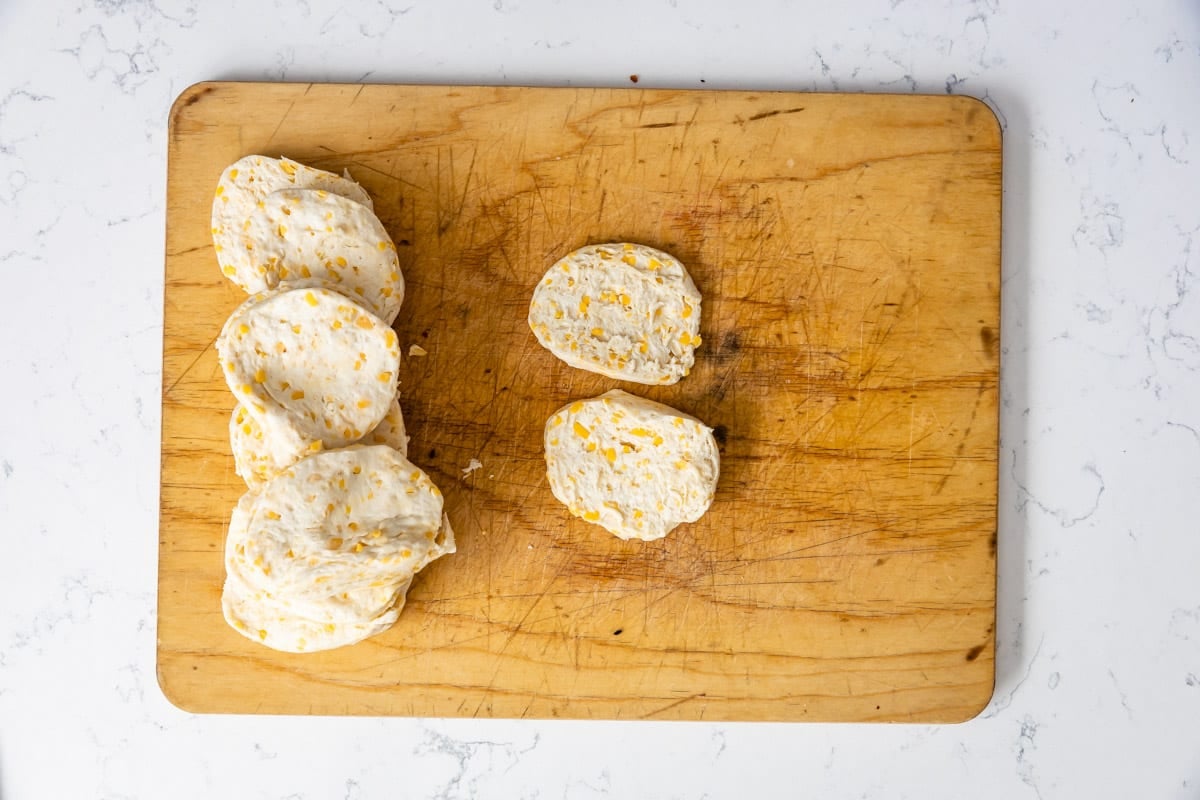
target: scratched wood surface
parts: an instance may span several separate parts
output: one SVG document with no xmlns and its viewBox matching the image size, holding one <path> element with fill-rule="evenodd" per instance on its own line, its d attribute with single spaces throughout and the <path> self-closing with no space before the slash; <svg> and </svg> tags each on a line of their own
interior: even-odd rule
<svg viewBox="0 0 1200 800">
<path fill-rule="evenodd" d="M 954 721 L 973 717 L 992 695 L 994 672 L 1000 201 L 1000 137 L 995 119 L 980 102 L 958 97 L 620 90 L 208 83 L 185 90 L 171 111 L 168 166 L 158 644 L 158 679 L 172 702 L 194 711 L 394 715 L 767 720 Z M 230 511 L 241 493 L 226 435 L 232 405 L 211 345 L 224 319 L 244 297 L 218 273 L 209 233 L 209 201 L 223 166 L 250 152 L 286 156 L 337 172 L 346 167 L 367 188 L 397 245 L 410 291 L 396 327 L 403 348 L 419 343 L 429 355 L 404 359 L 400 377 L 414 460 L 441 484 L 460 550 L 420 573 L 399 623 L 387 633 L 350 648 L 300 656 L 269 651 L 228 630 L 221 617 L 222 543 Z M 656 543 L 623 542 L 567 514 L 547 489 L 540 442 L 544 420 L 560 405 L 622 384 L 567 367 L 538 346 L 524 322 L 531 290 L 552 261 L 583 244 L 623 239 L 650 244 L 681 257 L 704 295 L 701 347 L 693 374 L 674 387 L 623 387 L 694 414 L 716 428 L 722 451 L 722 479 L 709 514 Z M 472 457 L 484 467 L 464 478 Z"/>
</svg>

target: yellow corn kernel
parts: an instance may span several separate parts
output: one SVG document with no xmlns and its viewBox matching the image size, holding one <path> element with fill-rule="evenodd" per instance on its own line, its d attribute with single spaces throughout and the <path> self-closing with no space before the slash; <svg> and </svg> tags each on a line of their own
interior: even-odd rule
<svg viewBox="0 0 1200 800">
<path fill-rule="evenodd" d="M 683 308 L 681 314 L 682 318 L 689 318 L 693 312 L 693 308 L 685 301 L 683 304 Z"/>
<path fill-rule="evenodd" d="M 265 369 L 259 367 L 256 371 L 254 378 L 255 382 L 261 384 L 265 382 L 266 378 L 266 374 Z"/>
<path fill-rule="evenodd" d="M 592 336 L 597 337 L 601 337 L 604 333 L 604 328 L 596 327 L 591 329 Z"/>
<path fill-rule="evenodd" d="M 297 335 L 301 333 L 301 327 L 298 323 L 291 326 L 292 332 Z"/>
<path fill-rule="evenodd" d="M 315 453 L 320 452 L 323 448 L 323 442 L 320 440 L 315 440 L 309 445 L 308 450 Z"/>
<path fill-rule="evenodd" d="M 300 268 L 300 273 L 302 277 L 307 278 L 311 278 L 311 272 L 307 265 L 302 265 Z"/>
<path fill-rule="evenodd" d="M 619 300 L 622 305 L 628 307 L 631 303 L 631 299 L 629 295 L 625 293 L 621 293 L 619 296 Z"/>
<path fill-rule="evenodd" d="M 316 297 L 313 292 L 309 291 L 305 295 L 305 300 L 308 305 L 313 306 L 318 306 L 318 301 Z"/>
<path fill-rule="evenodd" d="M 557 309 L 554 313 L 554 317 L 556 320 L 560 320 L 564 317 L 564 313 L 561 309 Z"/>
<path fill-rule="evenodd" d="M 365 546 L 362 542 L 357 542 L 353 548 L 353 552 L 358 553 L 363 550 Z"/>
<path fill-rule="evenodd" d="M 249 333 L 250 329 L 248 325 L 244 323 L 240 323 L 238 327 L 238 334 L 243 336 Z"/>
<path fill-rule="evenodd" d="M 375 325 L 368 315 L 361 315 L 356 318 L 355 323 L 356 326 L 364 329 L 372 329 Z"/>
<path fill-rule="evenodd" d="M 284 238 L 286 236 L 287 228 L 283 224 L 279 224 L 277 228 L 277 233 L 280 238 Z"/>
<path fill-rule="evenodd" d="M 329 540 L 328 545 L 328 549 L 339 549 L 343 543 L 343 539 L 339 537 L 334 537 Z"/>
<path fill-rule="evenodd" d="M 604 450 L 604 454 L 609 463 L 615 463 L 616 458 L 616 454 L 614 448 L 610 447 Z"/>
<path fill-rule="evenodd" d="M 576 434 L 582 438 L 587 438 L 590 434 L 590 430 L 577 421 L 576 420 L 573 425 L 573 429 Z"/>
<path fill-rule="evenodd" d="M 634 509 L 633 515 L 635 519 L 641 519 L 644 515 L 641 509 Z"/>
<path fill-rule="evenodd" d="M 593 441 L 589 441 L 585 447 L 585 452 L 594 452 L 597 448 L 597 444 Z"/>
<path fill-rule="evenodd" d="M 662 445 L 664 441 L 663 436 L 655 435 L 653 439 L 653 446 L 657 447 Z"/>
<path fill-rule="evenodd" d="M 578 413 L 582 411 L 584 407 L 582 401 L 576 401 L 571 405 L 569 409 L 570 413 Z"/>
<path fill-rule="evenodd" d="M 591 299 L 589 295 L 585 295 L 580 299 L 579 309 L 581 314 L 586 315 L 588 311 L 590 305 Z"/>
<path fill-rule="evenodd" d="M 371 406 L 371 401 L 368 399 L 360 399 L 356 404 L 358 408 L 363 409 L 367 408 Z"/>
<path fill-rule="evenodd" d="M 594 522 L 600 520 L 600 515 L 598 511 L 586 511 L 582 516 L 583 519 Z"/>
<path fill-rule="evenodd" d="M 291 393 L 291 400 L 300 400 L 304 399 L 305 395 L 304 391 L 300 390 L 296 390 Z"/>
<path fill-rule="evenodd" d="M 412 557 L 412 551 L 406 548 L 402 550 L 400 554 L 402 558 L 408 559 Z"/>
<path fill-rule="evenodd" d="M 342 328 L 342 322 L 335 319 L 331 324 L 331 329 L 336 330 Z"/>
<path fill-rule="evenodd" d="M 354 522 L 350 522 L 349 524 L 348 522 L 348 528 L 353 531 L 358 531 L 359 527 L 358 523 Z"/>
<path fill-rule="evenodd" d="M 245 394 L 252 394 L 252 389 L 249 384 L 242 384 L 240 387 L 240 391 Z"/>
<path fill-rule="evenodd" d="M 347 260 L 341 256 L 337 256 L 335 260 L 338 266 L 343 267 L 347 267 Z"/>
<path fill-rule="evenodd" d="M 268 632 L 264 629 L 258 629 L 258 635 L 261 641 L 267 639 Z"/>
<path fill-rule="evenodd" d="M 644 428 L 638 427 L 630 430 L 630 434 L 637 436 L 649 438 L 653 435 L 650 431 Z"/>
</svg>

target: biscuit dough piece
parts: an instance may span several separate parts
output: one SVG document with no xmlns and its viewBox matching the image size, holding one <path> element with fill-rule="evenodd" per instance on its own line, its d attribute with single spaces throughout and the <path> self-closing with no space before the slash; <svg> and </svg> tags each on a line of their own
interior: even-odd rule
<svg viewBox="0 0 1200 800">
<path fill-rule="evenodd" d="M 260 271 L 252 255 L 255 242 L 244 239 L 244 234 L 254 213 L 269 194 L 282 189 L 293 188 L 319 189 L 343 196 L 373 209 L 371 198 L 363 188 L 351 179 L 304 165 L 286 158 L 277 159 L 259 155 L 249 155 L 228 166 L 220 176 L 214 196 L 211 214 L 211 229 L 218 262 L 223 274 L 247 293 L 258 293 L 271 287 L 265 278 L 265 270 Z"/>
<path fill-rule="evenodd" d="M 396 319 L 404 297 L 405 287 L 395 246 L 381 222 L 371 209 L 361 203 L 322 189 L 287 188 L 268 194 L 251 213 L 236 239 L 239 252 L 244 250 L 264 288 L 272 288 L 284 280 L 320 279 L 352 298 L 390 324 Z"/>
<path fill-rule="evenodd" d="M 260 488 L 265 482 L 301 459 L 321 449 L 322 445 L 306 440 L 291 440 L 279 443 L 266 442 L 262 428 L 239 402 L 232 412 L 230 423 L 230 440 L 236 471 L 250 489 Z M 391 447 L 407 458 L 408 440 L 398 396 L 393 401 L 382 421 L 360 441 L 365 444 L 383 444 Z"/>
<path fill-rule="evenodd" d="M 680 523 L 697 521 L 712 503 L 719 476 L 719 452 L 710 428 L 695 418 L 664 405 L 614 389 L 598 397 L 571 403 L 552 415 L 545 426 L 544 441 L 548 478 L 553 495 L 574 515 L 601 526 L 622 539 L 636 538 L 648 541 L 662 538 Z"/>
<path fill-rule="evenodd" d="M 454 534 L 442 509 L 442 496 L 427 475 L 389 446 L 356 446 L 310 456 L 265 484 L 260 492 L 246 492 L 232 515 L 225 550 L 226 579 L 223 602 L 227 620 L 239 633 L 276 649 L 308 651 L 349 643 L 387 628 L 397 618 L 413 575 L 432 561 L 455 550 Z"/>
<path fill-rule="evenodd" d="M 248 298 L 227 320 L 216 344 L 226 382 L 248 414 L 260 428 L 268 457 L 274 465 L 291 463 L 299 453 L 339 448 L 357 441 L 381 422 L 395 398 L 400 354 L 396 334 L 386 323 L 342 294 L 320 285 L 284 283 L 275 289 Z"/>
<path fill-rule="evenodd" d="M 685 267 L 671 255 L 640 244 L 623 243 L 588 246 L 575 251 L 555 263 L 539 282 L 531 300 L 528 322 L 539 342 L 567 364 L 613 378 L 651 385 L 672 385 L 688 374 L 694 363 L 694 349 L 701 343 L 700 326 L 701 296 Z"/>
</svg>

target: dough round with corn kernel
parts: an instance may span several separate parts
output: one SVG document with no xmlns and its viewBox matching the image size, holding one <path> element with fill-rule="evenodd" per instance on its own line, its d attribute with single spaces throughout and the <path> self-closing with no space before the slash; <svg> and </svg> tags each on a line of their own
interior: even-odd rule
<svg viewBox="0 0 1200 800">
<path fill-rule="evenodd" d="M 289 439 L 283 442 L 267 442 L 262 429 L 242 404 L 238 402 L 232 413 L 230 423 L 230 440 L 236 471 L 250 489 L 260 488 L 265 482 L 296 462 L 323 449 L 320 440 Z M 391 447 L 407 458 L 408 440 L 398 396 L 393 401 L 381 422 L 360 441 L 365 444 L 383 444 Z"/>
<path fill-rule="evenodd" d="M 688 374 L 694 363 L 694 350 L 700 343 L 701 296 L 685 267 L 671 255 L 643 245 L 624 243 L 586 246 L 567 255 L 548 269 L 533 293 L 527 322 L 540 343 L 567 364 L 617 379 L 652 385 L 672 385 Z"/>
<path fill-rule="evenodd" d="M 411 578 L 428 563 L 455 550 L 453 530 L 443 512 L 441 495 L 425 473 L 388 446 L 356 446 L 310 456 L 266 483 L 260 492 L 246 492 L 232 514 L 225 550 L 226 581 L 224 605 L 229 623 L 246 637 L 278 649 L 321 649 L 314 640 L 314 628 L 323 628 L 333 642 L 368 634 L 376 627 L 390 625 L 400 610 Z M 367 626 L 341 630 L 336 626 Z"/>
<path fill-rule="evenodd" d="M 252 255 L 255 242 L 246 240 L 242 235 L 250 225 L 252 216 L 270 193 L 289 188 L 305 188 L 320 189 L 346 197 L 373 209 L 372 200 L 365 190 L 351 179 L 301 164 L 286 158 L 277 159 L 259 155 L 249 155 L 228 166 L 220 176 L 214 196 L 211 214 L 211 229 L 218 262 L 223 274 L 246 292 L 255 293 L 268 289 L 270 285 Z"/>
<path fill-rule="evenodd" d="M 226 382 L 248 414 L 259 427 L 270 458 L 276 464 L 290 463 L 297 453 L 342 447 L 358 440 L 381 422 L 395 398 L 400 354 L 397 335 L 386 323 L 342 294 L 321 285 L 284 283 L 275 289 L 249 297 L 227 320 L 216 343 Z"/>
<path fill-rule="evenodd" d="M 289 188 L 269 193 L 251 213 L 241 231 L 235 234 L 235 249 L 246 254 L 266 288 L 274 287 L 284 280 L 321 279 L 361 304 L 391 325 L 397 316 L 404 297 L 405 286 L 395 246 L 381 222 L 371 209 L 361 203 L 322 189 Z"/>
<path fill-rule="evenodd" d="M 396 605 L 368 622 L 320 622 L 298 616 L 284 605 L 276 602 L 261 592 L 254 592 L 236 579 L 227 577 L 222 593 L 222 610 L 227 623 L 236 630 L 249 638 L 281 651 L 297 653 L 322 651 L 350 645 L 385 631 L 394 624 L 403 608 L 408 582 L 398 592 Z"/>
<path fill-rule="evenodd" d="M 665 536 L 680 523 L 697 521 L 711 505 L 719 477 L 719 452 L 711 429 L 699 420 L 670 407 L 614 389 L 598 397 L 571 403 L 552 415 L 545 426 L 544 441 L 548 478 L 553 495 L 575 515 L 601 526 L 622 539 L 656 540 Z"/>
</svg>

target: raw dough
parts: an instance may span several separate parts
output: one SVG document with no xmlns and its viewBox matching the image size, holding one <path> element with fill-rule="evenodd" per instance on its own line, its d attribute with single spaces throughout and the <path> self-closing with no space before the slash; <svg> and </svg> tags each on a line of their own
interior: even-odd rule
<svg viewBox="0 0 1200 800">
<path fill-rule="evenodd" d="M 695 418 L 664 405 L 614 389 L 601 396 L 568 404 L 550 417 L 545 427 L 544 441 L 548 478 L 553 495 L 575 515 L 601 526 L 622 539 L 636 538 L 649 541 L 662 538 L 680 523 L 697 521 L 711 505 L 719 477 L 719 452 L 711 429 Z"/>
<path fill-rule="evenodd" d="M 641 245 L 626 243 L 588 246 L 572 252 L 553 265 L 537 285 L 531 301 L 528 322 L 539 342 L 569 365 L 618 379 L 645 384 L 672 385 L 688 374 L 694 362 L 694 350 L 700 343 L 700 294 L 684 266 L 669 254 Z"/>
</svg>

